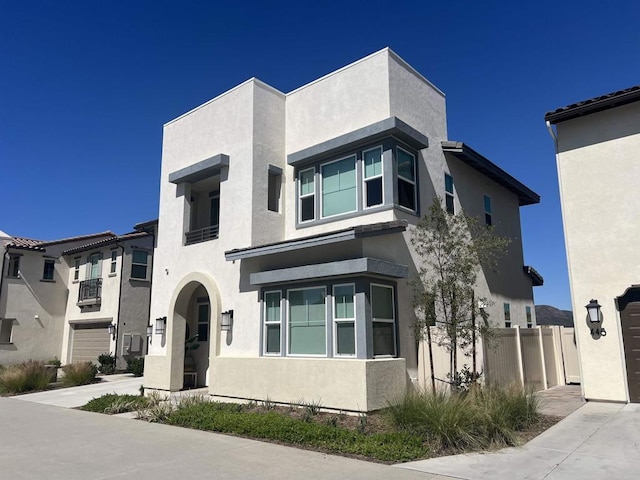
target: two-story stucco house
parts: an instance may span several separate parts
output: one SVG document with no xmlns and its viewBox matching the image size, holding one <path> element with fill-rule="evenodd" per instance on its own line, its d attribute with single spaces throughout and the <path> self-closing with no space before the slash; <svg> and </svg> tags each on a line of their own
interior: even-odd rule
<svg viewBox="0 0 640 480">
<path fill-rule="evenodd" d="M 452 214 L 463 210 L 477 216 L 514 240 L 497 273 L 482 273 L 481 286 L 494 303 L 488 307 L 491 318 L 499 325 L 534 324 L 532 285 L 542 282 L 538 274 L 523 263 L 519 207 L 540 202 L 538 195 L 464 143 L 448 140 L 444 94 L 388 48 L 285 94 L 253 78 L 164 125 L 159 223 L 151 311 L 154 329 L 145 366 L 145 388 L 177 391 L 187 384 L 207 385 L 211 394 L 227 398 L 318 401 L 326 407 L 365 412 L 385 406 L 388 399 L 402 394 L 417 376 L 417 347 L 410 328 L 415 319 L 408 280 L 416 273 L 419 261 L 410 244 L 410 230 L 438 196 Z M 185 352 L 185 338 L 200 348 Z"/>
<path fill-rule="evenodd" d="M 640 191 L 637 184 L 640 177 L 638 154 L 640 147 L 640 85 L 572 104 L 547 113 L 545 119 L 555 142 L 562 211 L 577 344 L 581 368 L 583 396 L 588 399 L 599 400 L 640 402 L 640 265 L 640 251 L 638 247 Z M 585 306 L 596 300 L 601 309 L 599 326 L 588 321 Z"/>
<path fill-rule="evenodd" d="M 31 359 L 47 361 L 57 357 L 65 364 L 77 361 L 96 361 L 101 353 L 112 353 L 118 358 L 117 368 L 126 368 L 126 357 L 146 354 L 146 327 L 149 311 L 152 259 L 155 223 L 139 224 L 135 232 L 123 235 L 106 232 L 52 241 L 43 241 L 14 237 L 5 242 L 0 297 L 0 364 L 17 363 Z"/>
</svg>

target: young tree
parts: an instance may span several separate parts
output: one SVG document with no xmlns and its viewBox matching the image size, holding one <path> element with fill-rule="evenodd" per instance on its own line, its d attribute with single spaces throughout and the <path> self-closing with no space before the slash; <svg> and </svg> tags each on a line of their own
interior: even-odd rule
<svg viewBox="0 0 640 480">
<path fill-rule="evenodd" d="M 458 348 L 466 349 L 471 346 L 473 353 L 473 377 L 477 376 L 475 361 L 475 335 L 486 335 L 489 330 L 488 316 L 484 310 L 476 308 L 478 303 L 488 304 L 488 300 L 476 294 L 478 273 L 483 269 L 494 269 L 500 256 L 505 253 L 510 240 L 495 234 L 493 228 L 480 223 L 477 219 L 463 213 L 456 215 L 449 214 L 443 208 L 440 199 L 436 199 L 427 213 L 413 230 L 411 242 L 422 261 L 417 278 L 413 281 L 414 293 L 414 306 L 418 315 L 414 330 L 417 340 L 427 340 L 431 366 L 432 388 L 436 389 L 432 353 L 432 341 L 446 348 L 450 355 L 450 381 L 455 384 L 459 379 L 457 356 Z M 434 339 L 429 325 L 442 327 Z"/>
</svg>

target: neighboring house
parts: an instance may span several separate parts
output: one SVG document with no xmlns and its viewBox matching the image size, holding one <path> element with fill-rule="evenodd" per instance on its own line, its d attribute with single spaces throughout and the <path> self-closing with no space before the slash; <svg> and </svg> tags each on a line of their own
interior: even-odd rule
<svg viewBox="0 0 640 480">
<path fill-rule="evenodd" d="M 556 143 L 556 154 L 567 256 L 577 342 L 580 358 L 583 394 L 586 399 L 640 402 L 640 308 L 640 250 L 638 246 L 640 224 L 638 220 L 640 164 L 637 157 L 640 146 L 640 85 L 631 88 L 566 106 L 546 114 L 545 118 Z M 588 322 L 586 306 L 593 298 L 601 307 L 601 318 L 606 337 L 598 333 L 597 326 Z"/>
<path fill-rule="evenodd" d="M 76 361 L 97 361 L 98 354 L 115 353 L 118 358 L 118 368 L 126 368 L 125 354 L 141 356 L 146 352 L 146 328 L 149 307 L 151 263 L 154 239 L 154 233 L 142 230 L 155 227 L 152 221 L 132 233 L 119 236 L 111 232 L 106 232 L 52 241 L 44 241 L 15 237 L 5 242 L 0 297 L 0 364 L 16 363 L 31 359 L 50 360 L 57 356 L 64 364 Z"/>
<path fill-rule="evenodd" d="M 410 244 L 411 229 L 439 195 L 450 213 L 465 211 L 495 226 L 498 233 L 513 240 L 498 272 L 482 272 L 481 289 L 494 301 L 486 307 L 494 324 L 524 326 L 535 323 L 532 286 L 543 282 L 539 274 L 523 264 L 519 206 L 539 203 L 539 196 L 464 143 L 447 140 L 444 94 L 389 49 L 385 49 L 286 94 L 254 78 L 164 125 L 159 230 L 155 260 L 151 314 L 154 330 L 145 362 L 145 388 L 176 391 L 190 384 L 207 385 L 214 396 L 289 402 L 302 399 L 319 401 L 324 406 L 364 412 L 385 406 L 388 399 L 406 392 L 408 381 L 417 379 L 417 346 L 410 329 L 415 318 L 409 281 L 416 274 L 419 260 Z M 200 348 L 185 353 L 185 337 Z"/>
</svg>

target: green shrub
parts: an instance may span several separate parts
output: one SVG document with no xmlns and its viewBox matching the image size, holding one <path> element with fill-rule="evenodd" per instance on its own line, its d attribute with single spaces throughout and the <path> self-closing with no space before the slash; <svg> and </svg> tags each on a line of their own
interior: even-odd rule
<svg viewBox="0 0 640 480">
<path fill-rule="evenodd" d="M 59 367 L 61 366 L 61 361 L 56 357 L 54 357 L 54 358 L 45 362 L 46 365 L 49 365 Z"/>
<path fill-rule="evenodd" d="M 62 381 L 64 386 L 76 386 L 88 384 L 94 382 L 99 369 L 90 362 L 79 362 L 65 365 L 62 369 L 64 374 Z"/>
<path fill-rule="evenodd" d="M 140 357 L 136 358 L 127 358 L 127 366 L 126 373 L 133 373 L 135 377 L 139 377 L 143 376 L 144 370 L 144 357 Z"/>
<path fill-rule="evenodd" d="M 100 397 L 94 398 L 82 407 L 81 408 L 82 410 L 100 413 L 115 414 L 135 411 L 139 408 L 143 408 L 147 403 L 146 397 L 131 395 L 105 394 Z"/>
<path fill-rule="evenodd" d="M 198 404 L 178 407 L 167 414 L 165 422 L 173 425 L 245 436 L 253 438 L 273 440 L 289 444 L 315 448 L 353 455 L 362 455 L 382 461 L 397 462 L 423 457 L 428 454 L 428 450 L 420 437 L 403 432 L 378 433 L 369 435 L 323 423 L 307 422 L 271 411 L 264 412 L 248 411 L 240 405 L 208 402 Z"/>
<path fill-rule="evenodd" d="M 12 365 L 4 369 L 0 374 L 0 392 L 5 393 L 20 393 L 32 391 L 44 390 L 52 380 L 52 371 L 44 367 L 44 362 L 40 361 L 29 360 L 17 365 Z"/>
<path fill-rule="evenodd" d="M 115 370 L 116 360 L 114 356 L 109 353 L 104 353 L 98 356 L 98 361 L 99 365 L 98 370 L 101 373 L 108 375 L 113 374 Z"/>
</svg>

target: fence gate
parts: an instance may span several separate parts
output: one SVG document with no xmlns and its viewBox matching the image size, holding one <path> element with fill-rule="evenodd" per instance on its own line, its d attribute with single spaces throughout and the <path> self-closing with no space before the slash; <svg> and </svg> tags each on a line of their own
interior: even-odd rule
<svg viewBox="0 0 640 480">
<path fill-rule="evenodd" d="M 566 384 L 573 383 L 579 384 L 581 380 L 580 377 L 580 373 L 577 348 L 574 329 L 565 327 L 560 329 L 562 333 L 561 334 L 562 353 L 564 369 L 565 380 Z"/>
</svg>

